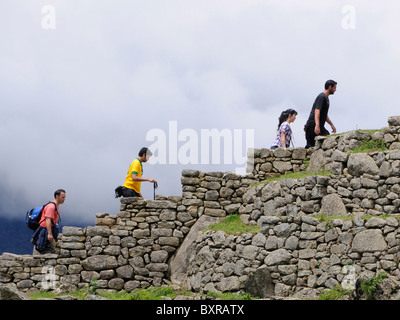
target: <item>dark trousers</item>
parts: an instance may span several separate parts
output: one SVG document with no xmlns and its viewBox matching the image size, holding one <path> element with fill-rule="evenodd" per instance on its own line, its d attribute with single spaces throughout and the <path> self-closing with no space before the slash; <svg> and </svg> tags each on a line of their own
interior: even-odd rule
<svg viewBox="0 0 400 320">
<path fill-rule="evenodd" d="M 140 194 L 135 191 L 135 190 L 124 187 L 121 188 L 123 188 L 122 193 L 123 191 L 123 197 L 140 197 Z"/>
<path fill-rule="evenodd" d="M 315 129 L 315 125 L 310 125 L 305 127 L 305 135 L 307 143 L 305 148 L 315 147 L 315 137 L 317 136 L 314 131 Z M 328 130 L 324 127 L 322 127 L 319 135 L 324 136 L 326 136 L 330 134 Z"/>
<path fill-rule="evenodd" d="M 115 190 L 115 196 L 116 198 L 123 197 L 141 197 L 140 194 L 135 191 L 135 190 L 127 188 L 123 186 L 118 186 Z"/>
</svg>

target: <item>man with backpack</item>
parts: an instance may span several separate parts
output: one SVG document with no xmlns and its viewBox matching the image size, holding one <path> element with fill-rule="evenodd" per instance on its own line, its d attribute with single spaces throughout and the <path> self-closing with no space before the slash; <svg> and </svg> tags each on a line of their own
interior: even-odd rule
<svg viewBox="0 0 400 320">
<path fill-rule="evenodd" d="M 63 204 L 66 198 L 66 193 L 64 189 L 59 189 L 54 192 L 54 200 L 51 201 L 44 206 L 42 212 L 39 224 L 39 226 L 34 233 L 31 241 L 34 245 L 33 255 L 34 254 L 56 253 L 55 244 L 55 240 L 57 239 L 59 231 L 58 228 L 58 223 L 60 216 L 59 205 Z"/>
</svg>

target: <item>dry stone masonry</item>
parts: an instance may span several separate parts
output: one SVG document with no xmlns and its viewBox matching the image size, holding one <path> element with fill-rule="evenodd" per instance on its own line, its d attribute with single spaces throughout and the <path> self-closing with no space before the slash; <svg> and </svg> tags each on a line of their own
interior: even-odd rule
<svg viewBox="0 0 400 320">
<path fill-rule="evenodd" d="M 369 154 L 355 154 L 347 155 L 345 160 L 340 164 L 344 168 L 340 173 L 327 176 L 310 176 L 300 179 L 285 179 L 268 183 L 263 183 L 250 187 L 243 196 L 243 207 L 240 211 L 244 213 L 249 213 L 252 220 L 256 220 L 263 215 L 289 216 L 319 213 L 327 215 L 369 215 L 398 214 L 400 209 L 400 150 L 391 150 L 383 152 L 376 152 Z"/>
<path fill-rule="evenodd" d="M 228 235 L 221 231 L 214 232 L 208 231 L 198 236 L 196 249 L 191 258 L 187 284 L 194 291 L 233 291 L 244 290 L 260 297 L 293 295 L 308 298 L 315 298 L 324 290 L 346 282 L 353 273 L 370 279 L 378 272 L 386 272 L 398 280 L 400 275 L 398 267 L 399 259 L 400 230 L 398 220 L 394 218 L 372 218 L 368 220 L 356 217 L 351 220 L 336 219 L 329 221 L 321 221 L 313 216 L 264 216 L 260 218 L 261 233 L 236 236 Z M 257 272 L 263 274 L 264 280 L 262 286 L 252 281 Z"/>
<path fill-rule="evenodd" d="M 203 172 L 196 170 L 182 170 L 182 196 L 160 197 L 155 200 L 132 198 L 121 198 L 120 211 L 114 215 L 100 213 L 96 215 L 96 225 L 83 228 L 64 226 L 57 245 L 58 253 L 36 256 L 5 253 L 0 257 L 0 283 L 7 285 L 14 284 L 20 291 L 51 290 L 66 291 L 91 285 L 94 280 L 98 289 L 117 291 L 124 290 L 129 292 L 139 288 L 169 284 L 177 284 L 197 292 L 216 291 L 244 291 L 259 297 L 296 295 L 313 299 L 323 291 L 339 284 L 351 288 L 358 277 L 371 277 L 383 271 L 395 282 L 400 282 L 399 265 L 400 232 L 398 218 L 400 214 L 400 117 L 389 117 L 389 127 L 373 132 L 352 131 L 344 134 L 317 138 L 315 149 L 249 149 L 248 174 L 243 176 L 228 172 Z M 260 226 L 260 232 L 253 234 L 229 235 L 222 231 L 204 231 L 207 227 L 231 214 L 239 214 L 243 222 Z M 356 153 L 350 152 L 367 142 L 375 142 L 386 147 L 383 151 Z M 306 171 L 310 172 L 302 178 L 267 182 L 264 180 L 290 172 Z M 323 175 L 311 174 L 322 170 L 329 172 Z"/>
<path fill-rule="evenodd" d="M 253 149 L 248 152 L 248 157 L 247 172 L 252 174 L 252 175 L 256 180 L 261 181 L 269 178 L 276 177 L 289 172 L 297 172 L 304 171 L 312 153 L 313 153 L 313 149 L 298 148 L 290 149 L 279 148 L 274 150 L 266 149 Z"/>
</svg>

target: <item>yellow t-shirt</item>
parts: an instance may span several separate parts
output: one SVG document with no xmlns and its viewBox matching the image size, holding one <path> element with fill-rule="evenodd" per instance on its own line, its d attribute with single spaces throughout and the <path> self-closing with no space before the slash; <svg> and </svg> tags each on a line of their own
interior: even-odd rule
<svg viewBox="0 0 400 320">
<path fill-rule="evenodd" d="M 131 164 L 127 173 L 126 179 L 123 185 L 125 187 L 133 190 L 140 194 L 141 182 L 139 181 L 133 181 L 132 176 L 133 173 L 137 174 L 138 177 L 142 177 L 143 169 L 141 161 L 137 158 L 131 163 Z"/>
</svg>

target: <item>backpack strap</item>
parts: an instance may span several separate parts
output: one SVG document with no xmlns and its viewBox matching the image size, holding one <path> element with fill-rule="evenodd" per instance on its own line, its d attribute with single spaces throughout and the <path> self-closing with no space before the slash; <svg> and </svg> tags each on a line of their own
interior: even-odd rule
<svg viewBox="0 0 400 320">
<path fill-rule="evenodd" d="M 58 211 L 56 203 L 52 201 L 49 201 L 47 204 L 43 205 L 42 212 L 43 212 L 45 207 L 51 203 L 54 204 L 55 208 L 55 212 L 56 212 L 59 218 L 59 219 L 61 223 L 61 217 Z M 44 220 L 45 222 L 46 217 L 45 216 L 43 220 L 39 222 L 39 226 Z M 54 224 L 53 225 L 54 227 Z"/>
</svg>

